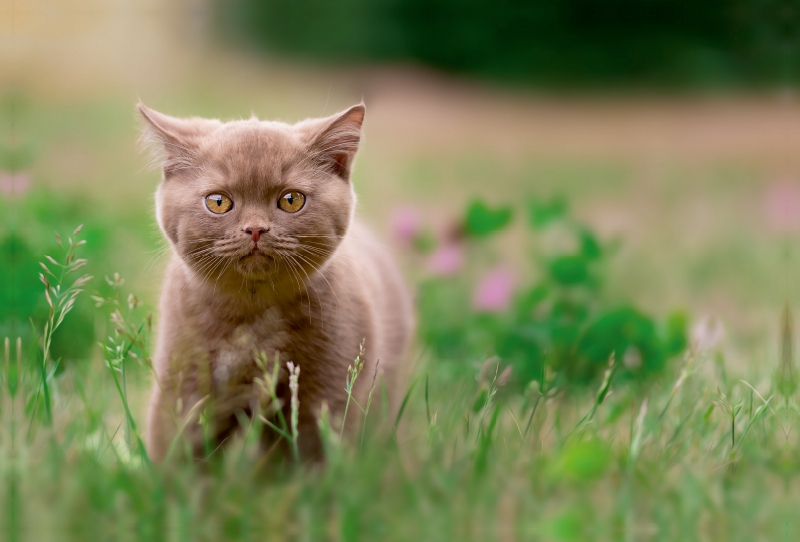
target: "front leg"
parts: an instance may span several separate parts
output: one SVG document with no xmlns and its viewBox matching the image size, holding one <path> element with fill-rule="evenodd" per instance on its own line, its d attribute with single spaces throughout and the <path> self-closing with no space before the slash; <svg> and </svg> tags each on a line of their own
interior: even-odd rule
<svg viewBox="0 0 800 542">
<path fill-rule="evenodd" d="M 160 462 L 164 460 L 169 450 L 171 444 L 178 432 L 177 424 L 170 411 L 169 404 L 158 382 L 153 385 L 148 407 L 147 420 L 147 430 L 145 436 L 146 447 L 149 458 L 153 461 Z"/>
<path fill-rule="evenodd" d="M 209 397 L 200 395 L 192 384 L 173 377 L 157 377 L 152 390 L 148 408 L 147 421 L 147 431 L 145 435 L 146 448 L 150 459 L 156 462 L 164 461 L 169 454 L 187 453 L 196 458 L 205 458 L 205 441 L 200 419 Z"/>
<path fill-rule="evenodd" d="M 173 393 L 164 389 L 155 382 L 151 395 L 147 418 L 147 432 L 145 436 L 145 441 L 148 454 L 152 461 L 161 462 L 170 454 L 189 452 L 193 458 L 203 458 L 205 448 L 202 427 L 200 423 L 200 416 L 202 404 L 189 404 L 188 409 L 184 408 L 184 404 L 189 402 Z"/>
</svg>

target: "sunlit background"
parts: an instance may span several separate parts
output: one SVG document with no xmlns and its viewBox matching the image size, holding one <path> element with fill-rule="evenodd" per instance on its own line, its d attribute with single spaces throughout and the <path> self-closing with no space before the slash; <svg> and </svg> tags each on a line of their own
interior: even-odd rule
<svg viewBox="0 0 800 542">
<path fill-rule="evenodd" d="M 42 254 L 61 256 L 52 231 L 66 236 L 82 223 L 87 272 L 96 277 L 86 291 L 107 296 L 114 273 L 153 311 L 167 255 L 154 219 L 153 194 L 160 177 L 137 144 L 141 125 L 134 108 L 137 102 L 174 116 L 277 119 L 291 122 L 334 113 L 362 100 L 368 109 L 354 180 L 359 199 L 358 213 L 393 248 L 420 303 L 420 347 L 451 372 L 473 372 L 488 355 L 497 354 L 512 364 L 521 387 L 540 373 L 546 355 L 570 377 L 597 384 L 608 352 L 590 352 L 592 344 L 622 345 L 628 377 L 679 358 L 688 341 L 706 341 L 725 351 L 726 363 L 763 382 L 777 366 L 781 310 L 800 303 L 797 239 L 800 234 L 800 12 L 790 0 L 602 0 L 485 1 L 359 0 L 296 2 L 273 0 L 114 0 L 0 0 L 0 193 L 5 220 L 0 221 L 0 333 L 35 346 L 30 318 L 39 330 L 48 312 L 38 275 Z M 64 366 L 103 359 L 97 343 L 111 332 L 105 315 L 84 295 L 55 335 L 53 348 Z M 144 370 L 130 392 L 135 416 L 143 420 L 148 375 Z M 581 339 L 580 362 L 595 365 L 569 370 L 570 353 L 558 349 Z"/>
</svg>

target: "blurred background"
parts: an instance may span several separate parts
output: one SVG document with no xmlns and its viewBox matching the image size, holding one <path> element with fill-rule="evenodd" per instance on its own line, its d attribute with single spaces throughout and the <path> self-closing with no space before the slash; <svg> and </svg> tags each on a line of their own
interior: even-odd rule
<svg viewBox="0 0 800 542">
<path fill-rule="evenodd" d="M 678 328 L 712 315 L 722 321 L 732 348 L 728 359 L 759 363 L 772 359 L 781 306 L 797 302 L 795 241 L 800 230 L 800 106 L 796 91 L 800 68 L 800 9 L 790 0 L 600 0 L 484 1 L 359 0 L 292 2 L 253 0 L 211 1 L 0 0 L 0 101 L 2 108 L 0 187 L 6 219 L 1 224 L 0 335 L 30 336 L 29 318 L 47 313 L 37 276 L 40 256 L 57 252 L 52 230 L 66 234 L 84 222 L 90 273 L 98 277 L 89 290 L 106 288 L 101 278 L 119 272 L 146 303 L 153 306 L 166 257 L 153 216 L 153 192 L 160 177 L 137 147 L 136 101 L 174 116 L 249 117 L 294 121 L 335 112 L 363 99 L 368 110 L 355 178 L 361 216 L 394 245 L 414 284 L 437 279 L 473 292 L 471 311 L 503 312 L 507 297 L 545 279 L 541 261 L 551 249 L 567 255 L 576 239 L 547 226 L 548 216 L 569 216 L 604 247 L 603 287 L 590 293 L 613 304 L 632 303 L 644 314 L 677 314 Z M 106 328 L 86 297 L 56 335 L 54 347 L 68 360 L 86 357 Z M 466 233 L 493 229 L 491 240 L 470 249 L 458 245 L 466 219 Z M 449 330 L 427 338 L 446 352 Z M 553 274 L 564 286 L 583 280 L 581 276 Z"/>
</svg>

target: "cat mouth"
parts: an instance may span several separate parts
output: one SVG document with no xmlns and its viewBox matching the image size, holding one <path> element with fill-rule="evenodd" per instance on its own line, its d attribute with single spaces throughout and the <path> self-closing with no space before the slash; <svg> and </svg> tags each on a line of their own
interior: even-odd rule
<svg viewBox="0 0 800 542">
<path fill-rule="evenodd" d="M 251 272 L 254 265 L 259 268 L 270 267 L 275 263 L 275 257 L 264 250 L 254 246 L 249 252 L 249 253 L 239 256 L 238 263 L 247 267 Z"/>
<path fill-rule="evenodd" d="M 274 261 L 274 257 L 267 253 L 263 251 L 256 248 L 254 248 L 247 254 L 243 255 L 239 257 L 239 261 L 254 259 L 262 259 L 270 261 Z"/>
</svg>

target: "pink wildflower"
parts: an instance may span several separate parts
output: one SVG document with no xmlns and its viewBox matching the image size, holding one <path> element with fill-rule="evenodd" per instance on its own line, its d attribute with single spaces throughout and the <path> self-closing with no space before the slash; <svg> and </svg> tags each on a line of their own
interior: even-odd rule
<svg viewBox="0 0 800 542">
<path fill-rule="evenodd" d="M 514 279 L 512 273 L 507 268 L 499 267 L 492 270 L 483 277 L 476 289 L 473 298 L 473 307 L 479 311 L 486 312 L 500 312 L 508 308 L 510 303 L 514 285 Z"/>
<path fill-rule="evenodd" d="M 408 206 L 401 206 L 394 209 L 391 215 L 391 231 L 395 238 L 401 243 L 405 245 L 410 244 L 420 232 L 421 224 L 419 213 L 415 208 Z"/>
<path fill-rule="evenodd" d="M 0 171 L 0 194 L 7 195 L 21 195 L 28 191 L 29 185 L 29 179 L 27 174 L 19 172 L 15 173 Z"/>
<path fill-rule="evenodd" d="M 698 352 L 704 352 L 714 349 L 720 342 L 724 334 L 724 328 L 722 322 L 718 319 L 710 317 L 705 317 L 698 321 L 693 327 L 691 333 L 691 346 Z"/>
<path fill-rule="evenodd" d="M 452 275 L 458 272 L 461 268 L 463 264 L 463 249 L 457 244 L 446 244 L 438 248 L 428 259 L 428 268 L 434 274 L 444 276 Z"/>
<path fill-rule="evenodd" d="M 768 186 L 765 198 L 765 207 L 768 223 L 773 230 L 780 232 L 796 231 L 800 229 L 800 180 L 792 179 L 783 179 Z"/>
</svg>

